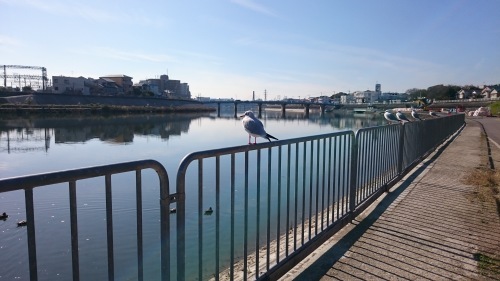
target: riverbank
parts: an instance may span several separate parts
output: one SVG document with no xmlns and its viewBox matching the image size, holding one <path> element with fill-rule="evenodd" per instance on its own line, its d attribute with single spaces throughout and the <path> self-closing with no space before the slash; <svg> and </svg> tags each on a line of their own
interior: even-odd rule
<svg viewBox="0 0 500 281">
<path fill-rule="evenodd" d="M 191 100 L 137 97 L 125 96 L 118 97 L 112 96 L 94 96 L 72 95 L 50 94 L 34 94 L 14 96 L 0 96 L 0 114 L 80 114 L 135 113 L 169 113 L 192 112 L 208 112 L 215 111 L 215 108 L 207 106 L 197 101 Z"/>
</svg>

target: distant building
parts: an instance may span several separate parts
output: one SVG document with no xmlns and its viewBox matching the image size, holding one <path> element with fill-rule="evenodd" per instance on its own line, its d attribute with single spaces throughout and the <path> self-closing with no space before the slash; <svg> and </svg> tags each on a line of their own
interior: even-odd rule
<svg viewBox="0 0 500 281">
<path fill-rule="evenodd" d="M 98 77 L 101 79 L 108 79 L 114 81 L 117 85 L 123 89 L 123 93 L 125 94 L 129 94 L 132 90 L 133 83 L 132 82 L 132 77 L 126 76 L 128 75 L 119 74 L 117 75 L 109 75 Z"/>
<path fill-rule="evenodd" d="M 70 94 L 79 94 L 90 95 L 90 88 L 86 85 L 87 79 L 83 77 L 78 77 L 56 76 L 52 76 L 52 93 L 63 94 L 63 93 Z"/>
<path fill-rule="evenodd" d="M 171 98 L 186 98 L 188 99 L 192 97 L 190 92 L 188 83 L 183 83 L 179 80 L 170 80 L 168 75 L 161 75 L 159 79 L 158 78 L 142 80 L 135 86 L 141 86 L 142 89 L 153 93 L 158 96 L 165 96 Z"/>
<path fill-rule="evenodd" d="M 491 86 L 486 86 L 481 92 L 481 96 L 484 98 L 498 98 L 499 96 L 499 92 L 495 87 Z"/>
<path fill-rule="evenodd" d="M 377 101 L 378 101 L 380 94 L 379 92 L 367 90 L 365 91 L 357 91 L 353 93 L 354 99 L 356 103 L 373 103 Z"/>
</svg>

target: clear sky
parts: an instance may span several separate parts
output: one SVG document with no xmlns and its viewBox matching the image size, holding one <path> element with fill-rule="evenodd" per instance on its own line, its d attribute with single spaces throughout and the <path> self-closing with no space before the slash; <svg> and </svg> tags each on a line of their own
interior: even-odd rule
<svg viewBox="0 0 500 281">
<path fill-rule="evenodd" d="M 87 0 L 0 0 L 0 65 L 46 66 L 49 75 L 81 76 L 97 78 L 109 74 L 123 74 L 133 77 L 134 83 L 168 73 L 170 78 L 189 83 L 192 95 L 228 98 L 250 99 L 254 90 L 257 98 L 264 98 L 264 89 L 268 94 L 267 99 L 329 95 L 341 91 L 374 90 L 376 82 L 381 83 L 383 92 L 392 91 L 403 92 L 411 88 L 426 88 L 437 84 L 476 85 L 500 83 L 500 0 L 319 0 L 307 1 L 285 0 Z"/>
</svg>

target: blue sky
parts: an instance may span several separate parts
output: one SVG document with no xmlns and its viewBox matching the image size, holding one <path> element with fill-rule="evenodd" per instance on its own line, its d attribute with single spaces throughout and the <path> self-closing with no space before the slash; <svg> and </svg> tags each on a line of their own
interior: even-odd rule
<svg viewBox="0 0 500 281">
<path fill-rule="evenodd" d="M 112 74 L 125 74 L 132 77 L 134 82 L 168 73 L 170 78 L 189 83 L 192 96 L 250 99 L 254 90 L 257 98 L 264 98 L 264 89 L 268 94 L 267 99 L 314 96 L 369 89 L 373 90 L 377 82 L 382 84 L 382 91 L 403 92 L 411 88 L 425 88 L 438 84 L 475 85 L 500 83 L 500 0 L 418 0 L 319 0 L 315 1 L 247 0 L 145 0 L 139 1 L 119 0 L 0 0 L 0 64 L 40 66 L 46 67 L 49 75 L 96 77 Z"/>
</svg>

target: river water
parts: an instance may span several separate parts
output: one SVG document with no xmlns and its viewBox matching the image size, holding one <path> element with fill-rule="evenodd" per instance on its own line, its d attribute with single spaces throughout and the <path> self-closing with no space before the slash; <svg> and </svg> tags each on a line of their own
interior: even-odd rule
<svg viewBox="0 0 500 281">
<path fill-rule="evenodd" d="M 11 177 L 144 159 L 158 160 L 168 171 L 171 188 L 175 186 L 175 177 L 179 163 L 186 154 L 196 151 L 243 145 L 248 142 L 248 134 L 243 130 L 240 118 L 234 118 L 231 108 L 221 113 L 193 113 L 158 115 L 43 117 L 20 116 L 0 118 L 0 178 Z M 39 280 L 71 280 L 71 244 L 69 218 L 69 206 L 67 186 L 57 185 L 34 189 Z M 106 230 L 105 198 L 103 184 L 93 180 L 85 180 L 77 186 L 80 260 L 81 280 L 101 280 L 107 277 L 106 250 Z M 265 110 L 261 119 L 268 133 L 280 139 L 294 138 L 381 125 L 385 123 L 382 115 L 354 115 L 348 112 L 331 112 L 322 114 L 314 110 L 306 117 L 303 112 L 290 110 L 282 117 L 280 110 Z M 26 228 L 17 226 L 16 222 L 25 218 L 24 191 L 0 193 L 0 213 L 5 212 L 9 215 L 8 220 L 0 220 L 0 280 L 29 280 L 26 239 Z M 135 198 L 131 198 L 135 191 L 130 178 L 125 175 L 117 177 L 119 189 L 113 191 L 113 206 L 115 241 L 115 267 L 117 280 L 135 280 L 137 275 L 136 260 L 136 237 L 129 224 L 135 225 Z M 159 230 L 159 191 L 154 181 L 154 173 L 142 175 L 146 183 L 143 196 L 144 236 L 144 274 L 147 280 L 157 280 L 160 271 L 158 242 Z M 242 107 L 241 112 L 252 108 L 256 113 L 256 108 Z M 259 138 L 257 142 L 268 141 Z"/>
</svg>

